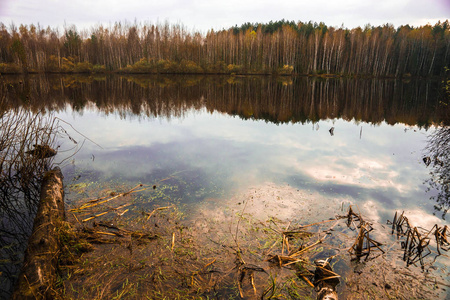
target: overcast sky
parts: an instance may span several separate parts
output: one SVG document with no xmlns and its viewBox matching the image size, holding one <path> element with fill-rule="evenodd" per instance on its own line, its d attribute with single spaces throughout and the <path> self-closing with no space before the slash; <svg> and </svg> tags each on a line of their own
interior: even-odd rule
<svg viewBox="0 0 450 300">
<path fill-rule="evenodd" d="M 62 28 L 64 24 L 74 25 L 79 29 L 87 29 L 99 24 L 107 25 L 116 21 L 143 22 L 155 23 L 160 22 L 179 23 L 183 24 L 189 29 L 205 33 L 211 28 L 218 30 L 247 22 L 266 22 L 284 19 L 289 20 L 306 22 L 310 20 L 317 22 L 324 22 L 329 26 L 353 28 L 359 26 L 363 27 L 367 23 L 374 25 L 392 24 L 396 27 L 407 24 L 415 26 L 425 25 L 429 23 L 433 25 L 439 20 L 444 21 L 450 17 L 450 0 L 293 0 L 260 0 L 256 1 L 236 0 L 83 0 L 0 0 L 0 22 L 9 25 L 13 22 L 17 25 L 22 24 L 39 24 L 44 27 L 49 26 Z"/>
</svg>

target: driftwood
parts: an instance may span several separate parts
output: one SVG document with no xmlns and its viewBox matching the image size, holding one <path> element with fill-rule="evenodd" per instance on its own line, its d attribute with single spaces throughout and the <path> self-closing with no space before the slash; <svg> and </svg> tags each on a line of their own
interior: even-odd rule
<svg viewBox="0 0 450 300">
<path fill-rule="evenodd" d="M 36 217 L 34 221 L 33 230 L 28 242 L 28 247 L 26 251 L 24 264 L 13 294 L 11 299 L 51 299 L 53 294 L 52 287 L 54 287 L 56 280 L 56 268 L 59 249 L 58 224 L 65 219 L 64 206 L 63 176 L 60 169 L 58 168 L 48 172 L 44 176 L 41 189 L 40 202 Z"/>
<path fill-rule="evenodd" d="M 33 156 L 37 159 L 43 159 L 55 156 L 57 153 L 57 151 L 51 148 L 47 145 L 40 145 L 36 144 L 32 146 L 34 146 L 34 149 L 26 152 L 28 154 Z"/>
</svg>

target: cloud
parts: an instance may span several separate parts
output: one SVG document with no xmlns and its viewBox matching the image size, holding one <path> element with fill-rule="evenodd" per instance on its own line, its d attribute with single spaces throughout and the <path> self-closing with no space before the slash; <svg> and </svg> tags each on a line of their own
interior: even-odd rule
<svg viewBox="0 0 450 300">
<path fill-rule="evenodd" d="M 319 22 L 323 21 L 330 26 L 340 26 L 343 22 L 345 26 L 351 28 L 367 24 L 380 25 L 387 23 L 392 23 L 396 26 L 407 24 L 418 26 L 428 23 L 434 24 L 436 20 L 445 20 L 450 11 L 450 4 L 445 0 L 370 0 L 366 1 L 352 0 L 328 1 L 321 0 L 315 1 L 281 1 L 277 2 L 265 0 L 256 2 L 232 0 L 226 1 L 212 0 L 208 1 L 192 0 L 143 1 L 131 0 L 126 1 L 112 0 L 86 1 L 88 0 L 72 1 L 44 0 L 39 1 L 25 0 L 5 0 L 0 2 L 0 16 L 5 24 L 13 22 L 17 24 L 35 24 L 39 23 L 44 26 L 60 27 L 73 24 L 80 28 L 88 29 L 92 26 L 100 23 L 105 25 L 119 21 L 157 22 L 182 23 L 190 29 L 195 29 L 205 32 L 212 28 L 218 30 L 247 22 L 268 22 L 282 19 L 307 22 L 310 20 Z"/>
</svg>

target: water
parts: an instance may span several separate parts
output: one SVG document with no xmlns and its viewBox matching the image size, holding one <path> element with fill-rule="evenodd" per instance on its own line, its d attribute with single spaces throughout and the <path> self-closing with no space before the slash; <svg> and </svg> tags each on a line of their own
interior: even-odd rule
<svg viewBox="0 0 450 300">
<path fill-rule="evenodd" d="M 87 84 L 92 91 L 81 96 L 82 109 L 69 101 L 57 115 L 97 144 L 91 142 L 67 126 L 62 125 L 77 142 L 85 140 L 83 147 L 63 169 L 67 179 L 106 181 L 152 184 L 176 172 L 176 179 L 172 181 L 178 192 L 168 195 L 181 203 L 197 202 L 209 197 L 228 197 L 248 187 L 265 183 L 288 184 L 296 188 L 318 193 L 328 198 L 369 207 L 368 213 L 380 221 L 391 218 L 396 210 L 405 210 L 423 220 L 425 215 L 432 222 L 438 222 L 433 202 L 429 200 L 434 191 L 426 192 L 425 182 L 429 177 L 429 170 L 421 160 L 426 154 L 427 136 L 436 129 L 431 124 L 439 121 L 434 83 L 361 80 L 317 80 L 306 78 L 275 80 L 269 78 L 207 79 L 191 79 L 192 83 L 186 84 L 189 78 L 149 79 L 111 78 L 104 82 Z M 74 146 L 69 139 L 61 139 L 60 144 L 62 150 Z M 108 94 L 113 100 L 108 104 Z"/>
<path fill-rule="evenodd" d="M 77 170 L 83 180 L 83 170 L 94 172 L 103 181 L 118 179 L 139 183 L 151 184 L 176 172 L 184 172 L 189 175 L 185 179 L 196 185 L 197 191 L 201 189 L 221 191 L 225 195 L 229 195 L 243 188 L 268 182 L 287 183 L 297 188 L 319 192 L 331 198 L 341 198 L 361 205 L 370 201 L 380 206 L 378 211 L 392 215 L 394 210 L 411 209 L 433 214 L 432 203 L 428 200 L 423 183 L 429 173 L 422 161 L 422 151 L 426 142 L 427 130 L 398 124 L 393 126 L 385 124 L 375 125 L 337 120 L 325 120 L 307 124 L 275 124 L 261 120 L 244 120 L 216 112 L 211 113 L 202 109 L 187 111 L 183 118 L 174 120 L 158 119 L 127 120 L 112 116 L 101 116 L 97 110 L 84 111 L 82 118 L 69 111 L 59 114 L 60 118 L 70 123 L 78 130 L 103 147 L 103 150 L 87 140 L 80 152 L 75 155 L 73 164 L 64 169 L 68 179 L 72 176 L 70 170 Z M 192 195 L 180 195 L 185 202 L 203 200 Z M 328 131 L 334 126 L 334 136 Z M 60 145 L 66 146 L 67 142 Z"/>
<path fill-rule="evenodd" d="M 323 219 L 334 217 L 330 213 L 350 204 L 357 205 L 371 220 L 383 223 L 392 218 L 395 211 L 404 211 L 414 225 L 430 228 L 435 224 L 448 224 L 443 213 L 448 203 L 435 207 L 436 202 L 429 199 L 439 193 L 433 186 L 428 192 L 431 167 L 424 164 L 423 157 L 430 156 L 427 146 L 430 137 L 444 117 L 438 105 L 438 82 L 385 80 L 246 77 L 117 77 L 50 77 L 10 78 L 8 104 L 11 108 L 23 105 L 33 110 L 53 112 L 60 120 L 59 154 L 53 161 L 62 168 L 65 178 L 67 206 L 71 207 L 88 198 L 110 191 L 122 191 L 137 184 L 157 185 L 158 193 L 143 192 L 137 196 L 130 213 L 150 210 L 156 205 L 175 203 L 181 207 L 193 207 L 209 199 L 225 202 L 232 197 L 258 186 L 289 186 L 310 195 L 321 206 L 329 206 L 330 211 L 323 211 Z"/>
</svg>

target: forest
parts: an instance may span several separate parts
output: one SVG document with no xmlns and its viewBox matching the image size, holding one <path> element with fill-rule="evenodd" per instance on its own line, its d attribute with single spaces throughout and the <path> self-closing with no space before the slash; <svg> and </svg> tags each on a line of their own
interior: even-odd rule
<svg viewBox="0 0 450 300">
<path fill-rule="evenodd" d="M 390 24 L 375 27 L 368 24 L 362 28 L 337 28 L 310 21 L 306 23 L 282 20 L 268 23 L 249 23 L 218 31 L 210 30 L 205 34 L 191 31 L 181 24 L 157 23 L 158 24 L 117 22 L 108 26 L 101 25 L 80 31 L 74 26 L 64 26 L 64 30 L 36 25 L 8 25 L 0 23 L 0 73 L 104 73 L 111 72 L 134 73 L 231 74 L 271 74 L 288 75 L 293 74 L 327 76 L 354 76 L 377 77 L 443 76 L 450 63 L 450 21 L 416 27 L 406 25 L 395 28 Z"/>
</svg>

